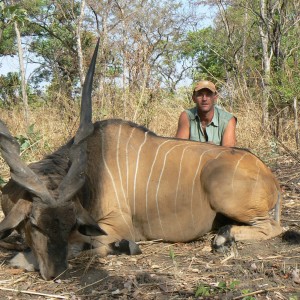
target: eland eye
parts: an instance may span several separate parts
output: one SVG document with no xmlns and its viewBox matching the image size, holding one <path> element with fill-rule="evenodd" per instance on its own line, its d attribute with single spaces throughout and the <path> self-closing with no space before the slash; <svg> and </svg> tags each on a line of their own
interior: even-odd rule
<svg viewBox="0 0 300 300">
<path fill-rule="evenodd" d="M 32 215 L 30 215 L 29 218 L 31 225 L 34 225 L 32 226 L 37 227 L 37 222 L 34 216 Z"/>
<path fill-rule="evenodd" d="M 29 219 L 31 227 L 35 228 L 36 230 L 41 231 L 41 228 L 39 226 L 37 221 L 35 217 L 31 215 L 30 217 L 29 215 Z"/>
<path fill-rule="evenodd" d="M 30 216 L 29 219 L 32 232 L 32 233 L 35 232 L 39 232 L 45 235 L 46 235 L 46 233 L 45 229 L 41 227 L 41 224 L 38 224 L 37 220 L 32 216 Z"/>
</svg>

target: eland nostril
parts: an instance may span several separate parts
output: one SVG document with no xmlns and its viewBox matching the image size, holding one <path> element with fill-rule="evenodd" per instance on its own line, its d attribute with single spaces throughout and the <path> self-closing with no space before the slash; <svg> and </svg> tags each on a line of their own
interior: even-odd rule
<svg viewBox="0 0 300 300">
<path fill-rule="evenodd" d="M 42 268 L 40 269 L 40 273 L 43 279 L 47 281 L 52 280 L 58 279 L 59 278 L 65 273 L 68 268 L 68 263 L 61 263 L 60 265 L 54 266 L 52 264 L 51 268 L 49 265 L 47 268 Z"/>
<path fill-rule="evenodd" d="M 41 274 L 42 278 L 47 281 L 58 279 L 61 275 L 62 276 L 67 269 L 68 268 L 63 268 L 65 269 L 60 269 L 59 271 L 51 273 L 52 274 Z"/>
<path fill-rule="evenodd" d="M 47 275 L 49 274 L 43 274 L 41 273 L 42 278 L 47 281 L 49 281 L 53 279 L 52 276 Z"/>
</svg>

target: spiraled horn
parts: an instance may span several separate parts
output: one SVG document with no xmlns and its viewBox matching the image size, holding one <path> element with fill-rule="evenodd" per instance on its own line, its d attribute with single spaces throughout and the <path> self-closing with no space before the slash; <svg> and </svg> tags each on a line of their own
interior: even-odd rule
<svg viewBox="0 0 300 300">
<path fill-rule="evenodd" d="M 74 142 L 70 149 L 70 156 L 71 166 L 67 174 L 61 183 L 59 187 L 59 201 L 67 201 L 73 197 L 76 193 L 83 185 L 85 181 L 85 171 L 87 159 L 87 155 L 86 151 L 87 145 L 86 139 L 93 133 L 94 128 L 92 122 L 92 103 L 91 98 L 93 78 L 94 74 L 97 56 L 99 45 L 99 38 L 90 64 L 85 80 L 82 93 L 81 108 L 80 119 L 80 125 L 78 130 L 74 138 Z"/>
</svg>

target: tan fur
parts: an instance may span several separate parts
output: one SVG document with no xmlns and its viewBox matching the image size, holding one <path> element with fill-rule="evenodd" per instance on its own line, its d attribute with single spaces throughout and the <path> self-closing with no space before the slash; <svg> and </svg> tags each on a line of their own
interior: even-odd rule
<svg viewBox="0 0 300 300">
<path fill-rule="evenodd" d="M 262 239 L 270 238 L 281 233 L 280 225 L 270 220 L 269 212 L 275 205 L 280 194 L 280 188 L 274 176 L 265 164 L 255 156 L 247 151 L 188 141 L 158 137 L 139 128 L 129 123 L 121 121 L 98 122 L 95 132 L 88 142 L 88 151 L 89 155 L 87 175 L 94 191 L 92 205 L 89 210 L 94 218 L 99 222 L 100 227 L 107 232 L 109 236 L 100 236 L 95 239 L 101 243 L 106 244 L 123 238 L 137 241 L 142 240 L 161 239 L 174 242 L 184 242 L 194 240 L 212 229 L 216 213 L 220 213 L 236 221 L 249 225 L 245 226 L 232 227 L 231 233 L 235 240 Z"/>
</svg>

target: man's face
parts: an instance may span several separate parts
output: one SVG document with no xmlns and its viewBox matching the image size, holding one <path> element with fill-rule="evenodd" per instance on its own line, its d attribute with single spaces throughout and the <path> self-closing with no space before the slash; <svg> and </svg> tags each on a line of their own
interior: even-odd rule
<svg viewBox="0 0 300 300">
<path fill-rule="evenodd" d="M 213 110 L 214 105 L 216 98 L 217 100 L 217 95 L 208 89 L 202 89 L 200 90 L 195 92 L 193 96 L 193 100 L 195 104 L 196 102 L 197 107 L 200 112 L 208 112 L 212 110 Z"/>
</svg>

